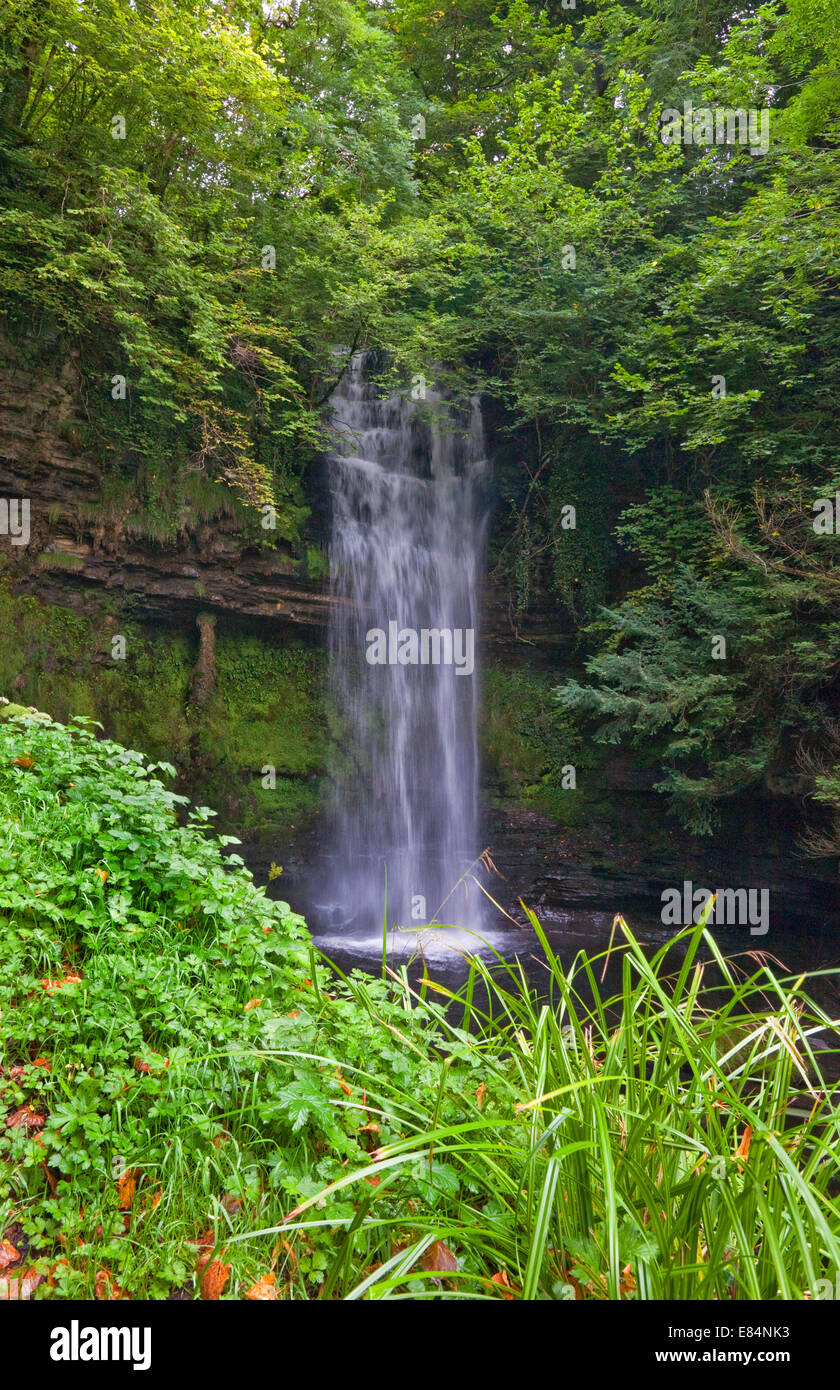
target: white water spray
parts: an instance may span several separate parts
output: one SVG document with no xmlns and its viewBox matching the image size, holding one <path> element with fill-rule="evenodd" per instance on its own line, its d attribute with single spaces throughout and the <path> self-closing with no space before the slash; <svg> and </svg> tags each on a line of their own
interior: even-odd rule
<svg viewBox="0 0 840 1390">
<path fill-rule="evenodd" d="M 370 359 L 361 354 L 352 360 L 332 398 L 335 451 L 330 461 L 332 507 L 331 578 L 334 601 L 330 638 L 331 691 L 339 723 L 340 765 L 335 770 L 333 881 L 327 895 L 346 924 L 381 928 L 386 886 L 389 924 L 412 929 L 445 922 L 476 931 L 481 925 L 481 893 L 469 871 L 478 853 L 477 657 L 478 601 L 484 554 L 483 439 L 477 400 L 464 419 L 431 392 L 422 406 L 401 397 L 381 398 L 369 377 Z"/>
</svg>

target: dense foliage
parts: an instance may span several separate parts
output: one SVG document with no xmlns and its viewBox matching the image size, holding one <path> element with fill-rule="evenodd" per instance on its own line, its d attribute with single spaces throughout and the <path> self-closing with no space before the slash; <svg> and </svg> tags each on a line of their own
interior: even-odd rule
<svg viewBox="0 0 840 1390">
<path fill-rule="evenodd" d="M 832 0 L 772 0 L 744 8 L 714 0 L 698 9 L 668 0 L 562 4 L 549 0 L 387 0 L 292 0 L 291 4 L 203 0 L 11 0 L 0 22 L 0 269 L 6 337 L 33 368 L 66 360 L 80 376 L 78 439 L 101 458 L 108 496 L 149 535 L 166 537 L 186 507 L 219 508 L 215 486 L 232 488 L 243 528 L 250 510 L 273 500 L 281 536 L 301 544 L 307 517 L 307 469 L 321 437 L 321 406 L 338 369 L 335 346 L 377 346 L 393 382 L 432 376 L 493 401 L 497 419 L 494 567 L 510 591 L 517 632 L 537 594 L 550 594 L 558 623 L 591 624 L 581 652 L 592 657 L 588 683 L 568 686 L 561 696 L 587 735 L 635 740 L 666 766 L 661 784 L 692 829 L 710 829 L 719 797 L 802 785 L 836 806 L 834 537 L 815 546 L 809 522 L 813 500 L 835 496 L 839 367 L 837 319 L 839 34 Z M 711 143 L 663 141 L 662 114 L 685 104 L 767 114 L 770 138 L 758 153 L 726 129 Z M 814 828 L 811 846 L 831 853 L 838 843 L 827 822 Z M 726 659 L 710 658 L 709 636 L 726 637 Z"/>
<path fill-rule="evenodd" d="M 813 1038 L 829 1021 L 801 988 L 753 960 L 749 972 L 727 966 L 701 924 L 649 961 L 624 924 L 610 954 L 620 965 L 620 990 L 614 997 L 595 982 L 600 965 L 584 957 L 562 967 L 531 915 L 534 939 L 548 963 L 552 1002 L 538 1004 L 515 964 L 495 980 L 477 957 L 457 997 L 426 975 L 415 993 L 404 970 L 337 980 L 311 946 L 301 919 L 267 895 L 210 829 L 212 811 L 186 807 L 160 780 L 169 773 L 80 723 L 67 727 L 8 705 L 0 725 L 0 1254 L 0 1297 L 141 1297 L 599 1299 L 802 1299 L 817 1295 L 840 1261 L 840 1229 L 836 1203 L 838 1095 Z M 705 992 L 699 962 L 714 955 L 721 970 L 717 988 Z"/>
</svg>

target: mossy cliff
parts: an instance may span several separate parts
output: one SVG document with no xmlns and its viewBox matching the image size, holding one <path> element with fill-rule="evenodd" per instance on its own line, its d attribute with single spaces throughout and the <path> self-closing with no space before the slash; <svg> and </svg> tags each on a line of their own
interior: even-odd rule
<svg viewBox="0 0 840 1390">
<path fill-rule="evenodd" d="M 323 699 L 324 653 L 299 639 L 260 636 L 220 624 L 215 626 L 212 670 L 200 663 L 199 631 L 150 630 L 104 609 L 88 617 L 26 595 L 13 596 L 8 578 L 0 586 L 0 689 L 10 700 L 48 710 L 58 720 L 84 714 L 100 721 L 109 735 L 155 759 L 173 762 L 188 793 L 218 807 L 227 824 L 246 833 L 269 837 L 299 826 L 319 805 L 327 744 Z"/>
</svg>

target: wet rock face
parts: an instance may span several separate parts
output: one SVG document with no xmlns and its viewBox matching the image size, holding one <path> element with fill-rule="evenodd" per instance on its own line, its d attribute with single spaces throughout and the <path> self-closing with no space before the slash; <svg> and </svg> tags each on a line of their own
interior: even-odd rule
<svg viewBox="0 0 840 1390">
<path fill-rule="evenodd" d="M 81 410 L 78 375 L 71 359 L 53 370 L 13 366 L 8 348 L 0 353 L 0 498 L 29 499 L 29 536 L 23 545 L 10 534 L 0 534 L 0 554 L 19 592 L 25 592 L 83 613 L 95 612 L 104 594 L 132 597 L 138 617 L 192 627 L 199 612 L 205 609 L 283 625 L 323 627 L 331 601 L 322 583 L 298 579 L 296 562 L 288 545 L 265 550 L 246 543 L 230 518 L 192 525 L 188 519 L 172 544 L 158 544 L 130 538 L 119 511 L 102 505 L 101 471 L 80 445 L 78 424 Z"/>
<path fill-rule="evenodd" d="M 487 807 L 484 823 L 485 838 L 500 876 L 487 885 L 497 900 L 518 921 L 521 916 L 519 895 L 548 921 L 580 909 L 659 918 L 664 890 L 679 887 L 687 880 L 712 892 L 727 887 L 765 888 L 769 891 L 773 934 L 784 924 L 798 923 L 840 931 L 840 897 L 834 864 L 809 860 L 792 853 L 792 842 L 779 833 L 737 839 L 729 832 L 707 841 L 691 836 L 667 821 L 661 799 L 654 793 L 627 797 L 612 820 L 598 819 L 588 826 L 563 827 L 537 812 L 518 807 Z"/>
<path fill-rule="evenodd" d="M 185 536 L 176 546 L 152 548 L 129 542 L 110 550 L 96 544 L 90 536 L 77 539 L 62 533 L 65 524 L 72 526 L 72 512 L 67 508 L 68 523 L 54 522 L 42 536 L 36 563 L 23 562 L 4 536 L 0 536 L 0 550 L 7 556 L 17 592 L 28 593 L 89 615 L 97 611 L 103 594 L 133 597 L 139 617 L 191 627 L 201 609 L 264 620 L 272 624 L 323 628 L 331 600 L 320 585 L 292 577 L 293 561 L 282 555 L 244 548 L 234 537 L 214 537 L 214 554 L 209 557 L 195 537 Z M 21 479 L 0 462 L 0 490 L 20 495 Z M 33 519 L 36 524 L 41 502 L 29 480 Z"/>
</svg>

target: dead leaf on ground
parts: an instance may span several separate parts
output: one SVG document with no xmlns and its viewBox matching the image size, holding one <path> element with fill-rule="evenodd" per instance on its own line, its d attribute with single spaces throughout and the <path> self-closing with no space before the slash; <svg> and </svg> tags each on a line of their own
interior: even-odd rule
<svg viewBox="0 0 840 1390">
<path fill-rule="evenodd" d="M 206 1231 L 188 1243 L 195 1245 L 200 1249 L 210 1252 L 214 1248 L 215 1242 L 215 1233 L 213 1227 L 209 1227 Z M 202 1270 L 207 1261 L 208 1256 L 204 1255 L 201 1266 Z"/>
<path fill-rule="evenodd" d="M 8 1301 L 29 1300 L 37 1287 L 44 1281 L 45 1276 L 31 1268 L 0 1279 L 0 1301 Z"/>
<path fill-rule="evenodd" d="M 449 1274 L 458 1271 L 458 1262 L 453 1252 L 447 1248 L 443 1241 L 435 1241 L 426 1251 L 421 1260 L 421 1267 L 426 1273 L 441 1274 Z"/>
<path fill-rule="evenodd" d="M 43 1170 L 50 1188 L 51 1195 L 55 1195 L 57 1188 L 58 1179 L 55 1173 L 50 1168 L 46 1160 L 42 1160 L 40 1166 Z"/>
<path fill-rule="evenodd" d="M 57 1285 L 60 1274 L 70 1270 L 69 1259 L 62 1257 L 51 1266 L 47 1279 L 47 1286 L 54 1289 Z"/>
<path fill-rule="evenodd" d="M 247 1001 L 244 1007 L 244 1012 L 247 1012 L 261 1005 L 263 1001 L 261 997 L 257 997 Z"/>
<path fill-rule="evenodd" d="M 278 1297 L 277 1291 L 275 1286 L 276 1282 L 274 1273 L 269 1272 L 254 1284 L 245 1294 L 246 1299 L 257 1301 L 276 1301 Z"/>
<path fill-rule="evenodd" d="M 475 1096 L 478 1109 L 481 1110 L 486 1089 L 485 1083 L 481 1081 L 475 1093 Z"/>
<path fill-rule="evenodd" d="M 22 1257 L 17 1248 L 13 1244 L 3 1239 L 0 1243 L 0 1270 L 6 1269 L 10 1266 L 19 1262 Z"/>
<path fill-rule="evenodd" d="M 225 1194 L 221 1200 L 221 1204 L 228 1214 L 232 1216 L 238 1215 L 242 1209 L 243 1204 L 242 1199 L 232 1194 Z"/>
<path fill-rule="evenodd" d="M 520 1292 L 519 1288 L 511 1283 L 506 1269 L 502 1269 L 492 1276 L 490 1282 L 498 1287 L 500 1293 L 503 1299 L 508 1300 L 512 1300 L 516 1293 Z"/>
<path fill-rule="evenodd" d="M 144 1061 L 138 1056 L 134 1060 L 134 1067 L 140 1074 L 151 1074 L 152 1068 L 150 1064 Z"/>
<path fill-rule="evenodd" d="M 45 992 L 50 993 L 56 992 L 66 985 L 78 984 L 82 982 L 82 977 L 78 974 L 74 972 L 69 972 L 61 979 L 42 979 L 40 983 Z"/>
<path fill-rule="evenodd" d="M 111 1301 L 124 1299 L 125 1295 L 108 1269 L 102 1266 L 97 1272 L 95 1284 L 95 1296 L 98 1301 Z"/>
<path fill-rule="evenodd" d="M 570 1273 L 563 1273 L 561 1270 L 561 1279 L 564 1284 L 573 1288 L 574 1292 L 575 1300 L 584 1300 L 584 1289 L 580 1282 L 575 1276 Z M 590 1292 L 593 1292 L 593 1285 L 589 1283 L 588 1288 Z"/>
<path fill-rule="evenodd" d="M 218 1300 L 230 1275 L 231 1266 L 218 1258 L 207 1261 L 207 1257 L 201 1257 L 197 1264 L 197 1274 L 201 1275 L 200 1290 L 200 1298 L 204 1301 L 214 1301 Z"/>
<path fill-rule="evenodd" d="M 141 1170 L 137 1168 L 132 1168 L 127 1170 L 116 1180 L 119 1209 L 125 1213 L 129 1210 L 133 1202 L 136 1192 L 139 1179 L 141 1175 Z"/>
<path fill-rule="evenodd" d="M 6 1124 L 8 1128 L 23 1127 L 27 1129 L 41 1129 L 46 1120 L 29 1106 L 23 1106 L 7 1115 Z"/>
<path fill-rule="evenodd" d="M 297 1258 L 291 1245 L 286 1239 L 279 1239 L 272 1253 L 271 1268 L 273 1270 L 282 1248 L 287 1254 L 291 1262 L 293 1270 L 297 1270 Z"/>
</svg>

